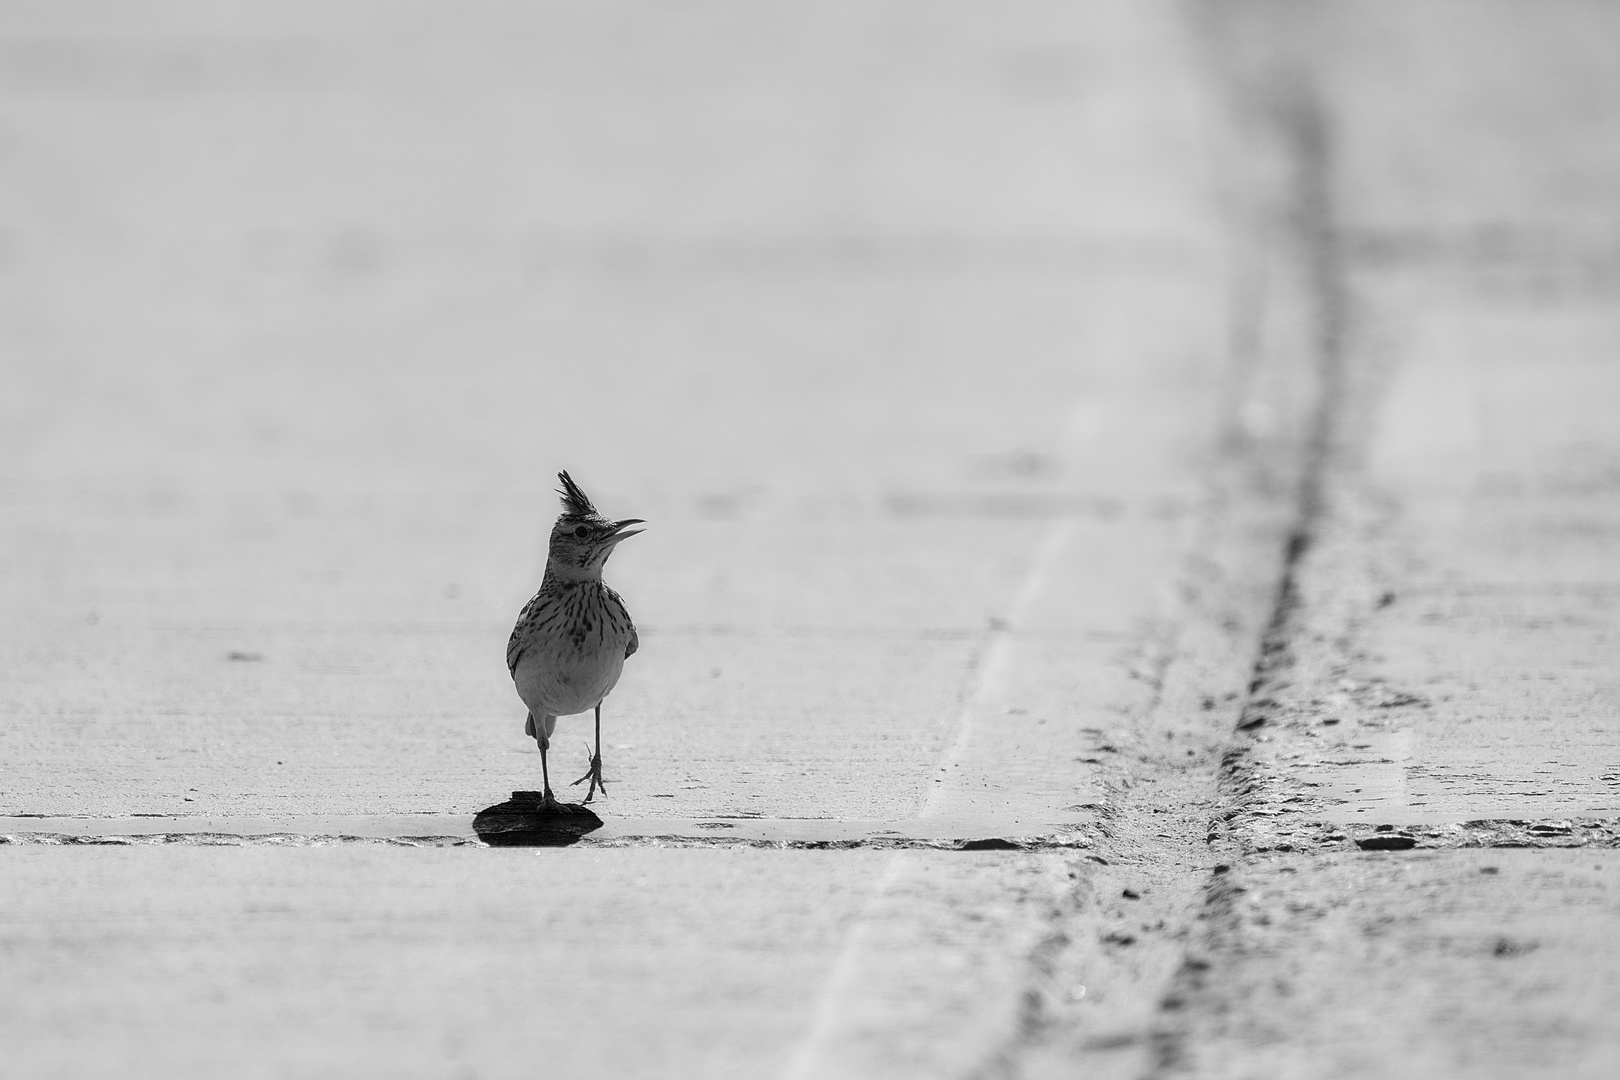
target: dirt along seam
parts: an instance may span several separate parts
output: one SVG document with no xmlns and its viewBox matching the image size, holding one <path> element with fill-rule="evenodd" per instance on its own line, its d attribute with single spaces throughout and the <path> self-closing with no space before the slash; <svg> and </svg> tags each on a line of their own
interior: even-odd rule
<svg viewBox="0 0 1620 1080">
<path fill-rule="evenodd" d="M 1330 116 L 1312 79 L 1295 69 L 1264 76 L 1262 135 L 1284 161 L 1285 187 L 1278 193 L 1281 227 L 1259 238 L 1262 262 L 1271 265 L 1257 301 L 1262 305 L 1290 302 L 1276 293 L 1291 291 L 1298 313 L 1292 341 L 1257 341 L 1259 367 L 1288 363 L 1279 353 L 1294 353 L 1310 388 L 1294 448 L 1291 502 L 1268 612 L 1233 728 L 1228 729 L 1214 784 L 1205 838 L 1210 862 L 1183 940 L 1180 958 L 1151 1020 L 1152 1061 L 1141 1075 L 1164 1077 L 1181 1071 L 1187 1062 L 1190 1030 L 1180 1017 L 1192 996 L 1204 986 L 1210 963 L 1205 956 L 1210 920 L 1219 920 L 1231 902 L 1230 864 L 1240 855 L 1230 833 L 1253 781 L 1248 752 L 1251 732 L 1266 723 L 1273 689 L 1288 680 L 1300 597 L 1300 568 L 1317 539 L 1326 511 L 1328 471 L 1341 448 L 1346 397 L 1345 352 L 1351 314 L 1334 199 L 1334 135 Z"/>
<path fill-rule="evenodd" d="M 1226 872 L 1216 827 L 1235 781 L 1233 743 L 1256 714 L 1264 687 L 1285 659 L 1299 561 L 1308 550 L 1322 514 L 1323 475 L 1333 452 L 1343 397 L 1342 340 L 1349 317 L 1331 201 L 1331 131 L 1309 85 L 1299 84 L 1278 107 L 1270 137 L 1290 163 L 1287 191 L 1248 193 L 1282 203 L 1282 232 L 1239 238 L 1255 250 L 1234 286 L 1234 305 L 1296 309 L 1279 319 L 1275 312 L 1234 310 L 1233 320 L 1267 325 L 1233 339 L 1255 354 L 1228 358 L 1235 391 L 1228 396 L 1223 451 L 1210 468 L 1199 528 L 1180 573 L 1178 605 L 1155 646 L 1158 672 L 1151 701 L 1132 721 L 1128 748 L 1105 770 L 1108 790 L 1091 851 L 1071 857 L 1070 885 L 1054 894 L 1045 928 L 1025 957 L 1026 978 L 1013 1029 L 965 1076 L 989 1078 L 1058 1074 L 1082 1060 L 1093 1077 L 1137 1077 L 1163 1070 L 1180 1056 L 1174 1017 L 1185 995 L 1181 985 L 1208 965 L 1199 955 L 1198 926 L 1220 899 Z M 1266 426 L 1250 422 L 1256 413 L 1273 418 Z"/>
<path fill-rule="evenodd" d="M 1163 684 L 1114 777 L 1095 851 L 1075 859 L 1086 871 L 1027 960 L 1029 976 L 1017 1031 L 970 1076 L 1040 1075 L 1082 1057 L 1095 1077 L 1159 1075 L 1173 1070 L 1184 1056 L 1178 1013 L 1206 970 L 1201 925 L 1220 911 L 1228 894 L 1228 822 L 1245 783 L 1244 733 L 1264 723 L 1268 687 L 1286 676 L 1299 592 L 1298 571 L 1324 520 L 1327 473 L 1340 446 L 1346 402 L 1345 345 L 1351 314 L 1333 192 L 1333 133 L 1330 116 L 1307 75 L 1267 72 L 1263 92 L 1239 104 L 1259 154 L 1276 157 L 1281 185 L 1255 184 L 1238 193 L 1250 214 L 1240 214 L 1233 243 L 1241 251 L 1234 291 L 1234 350 L 1226 458 L 1214 467 L 1202 535 L 1182 575 L 1182 608 L 1163 647 Z"/>
</svg>

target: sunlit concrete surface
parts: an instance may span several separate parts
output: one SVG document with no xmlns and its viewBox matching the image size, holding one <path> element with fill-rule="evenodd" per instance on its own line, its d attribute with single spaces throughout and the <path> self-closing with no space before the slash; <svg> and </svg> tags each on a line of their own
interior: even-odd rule
<svg viewBox="0 0 1620 1080">
<path fill-rule="evenodd" d="M 0 1076 L 521 1076 L 1036 1077 L 1613 1075 L 1620 749 L 1614 659 L 1620 230 L 1620 24 L 1606 6 L 1576 3 L 1110 3 L 25 4 L 0 23 Z M 605 826 L 571 849 L 485 849 L 472 816 L 539 782 L 539 759 L 500 657 L 513 619 L 538 582 L 562 467 L 611 515 L 650 521 L 608 564 L 643 642 L 604 708 Z M 589 723 L 565 717 L 552 746 L 553 776 L 584 769 Z"/>
<path fill-rule="evenodd" d="M 1188 475 L 1212 428 L 1222 299 L 1199 100 L 1185 32 L 1168 9 L 1029 7 L 1012 20 L 970 7 L 716 5 L 680 13 L 639 5 L 509 7 L 318 5 L 234 15 L 196 4 L 138 18 L 120 7 L 41 7 L 11 19 L 9 117 L 30 181 L 14 190 L 11 466 L 6 470 L 7 604 L 17 650 L 6 755 L 17 770 L 0 810 L 49 813 L 470 812 L 539 776 L 500 654 L 514 615 L 537 583 L 558 468 L 570 468 L 605 509 L 654 523 L 609 566 L 649 642 L 605 710 L 613 804 L 626 812 L 816 812 L 867 818 L 910 814 L 954 732 L 964 686 L 1054 521 L 1086 516 L 1100 558 L 1188 519 L 1197 492 Z M 1134 648 L 1144 597 L 1134 579 L 1055 626 L 1115 659 Z M 573 752 L 586 729 L 564 720 L 558 756 Z"/>
</svg>

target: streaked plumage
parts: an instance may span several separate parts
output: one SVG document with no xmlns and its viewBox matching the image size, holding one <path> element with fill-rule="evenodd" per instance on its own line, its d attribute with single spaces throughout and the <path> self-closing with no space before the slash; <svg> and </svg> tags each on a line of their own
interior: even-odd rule
<svg viewBox="0 0 1620 1080">
<path fill-rule="evenodd" d="M 507 646 L 507 664 L 518 693 L 530 712 L 524 732 L 535 739 L 541 750 L 545 801 L 554 805 L 546 756 L 558 716 L 596 711 L 596 746 L 589 771 L 576 782 L 592 781 L 585 800 L 589 802 L 599 787 L 605 791 L 601 775 L 600 742 L 600 703 L 618 682 L 625 660 L 636 652 L 640 640 L 622 597 L 601 580 L 601 570 L 616 544 L 641 531 L 629 529 L 641 519 L 607 520 L 566 472 L 561 472 L 559 493 L 564 507 L 551 532 L 546 570 L 539 590 L 521 612 Z"/>
<path fill-rule="evenodd" d="M 640 641 L 621 596 L 599 579 L 564 582 L 547 573 L 541 587 L 521 613 L 508 644 L 507 662 L 520 696 L 533 712 L 555 716 L 570 715 L 593 709 L 617 683 L 624 661 L 636 651 Z"/>
</svg>

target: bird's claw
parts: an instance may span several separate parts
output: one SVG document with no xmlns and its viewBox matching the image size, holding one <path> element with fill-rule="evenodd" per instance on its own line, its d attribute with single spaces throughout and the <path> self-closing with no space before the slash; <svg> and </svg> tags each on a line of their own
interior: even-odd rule
<svg viewBox="0 0 1620 1080">
<path fill-rule="evenodd" d="M 586 773 L 569 785 L 574 786 L 589 780 L 591 783 L 583 803 L 589 803 L 598 789 L 606 794 L 606 784 L 601 772 L 601 759 L 599 751 L 591 754 L 587 744 L 590 763 L 590 767 Z"/>
</svg>

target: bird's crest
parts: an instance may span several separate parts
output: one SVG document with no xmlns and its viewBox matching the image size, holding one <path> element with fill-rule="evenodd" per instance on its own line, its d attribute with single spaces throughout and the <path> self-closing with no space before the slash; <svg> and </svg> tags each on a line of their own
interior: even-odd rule
<svg viewBox="0 0 1620 1080">
<path fill-rule="evenodd" d="M 557 474 L 562 485 L 557 491 L 565 516 L 600 516 L 589 498 L 565 470 Z"/>
</svg>

